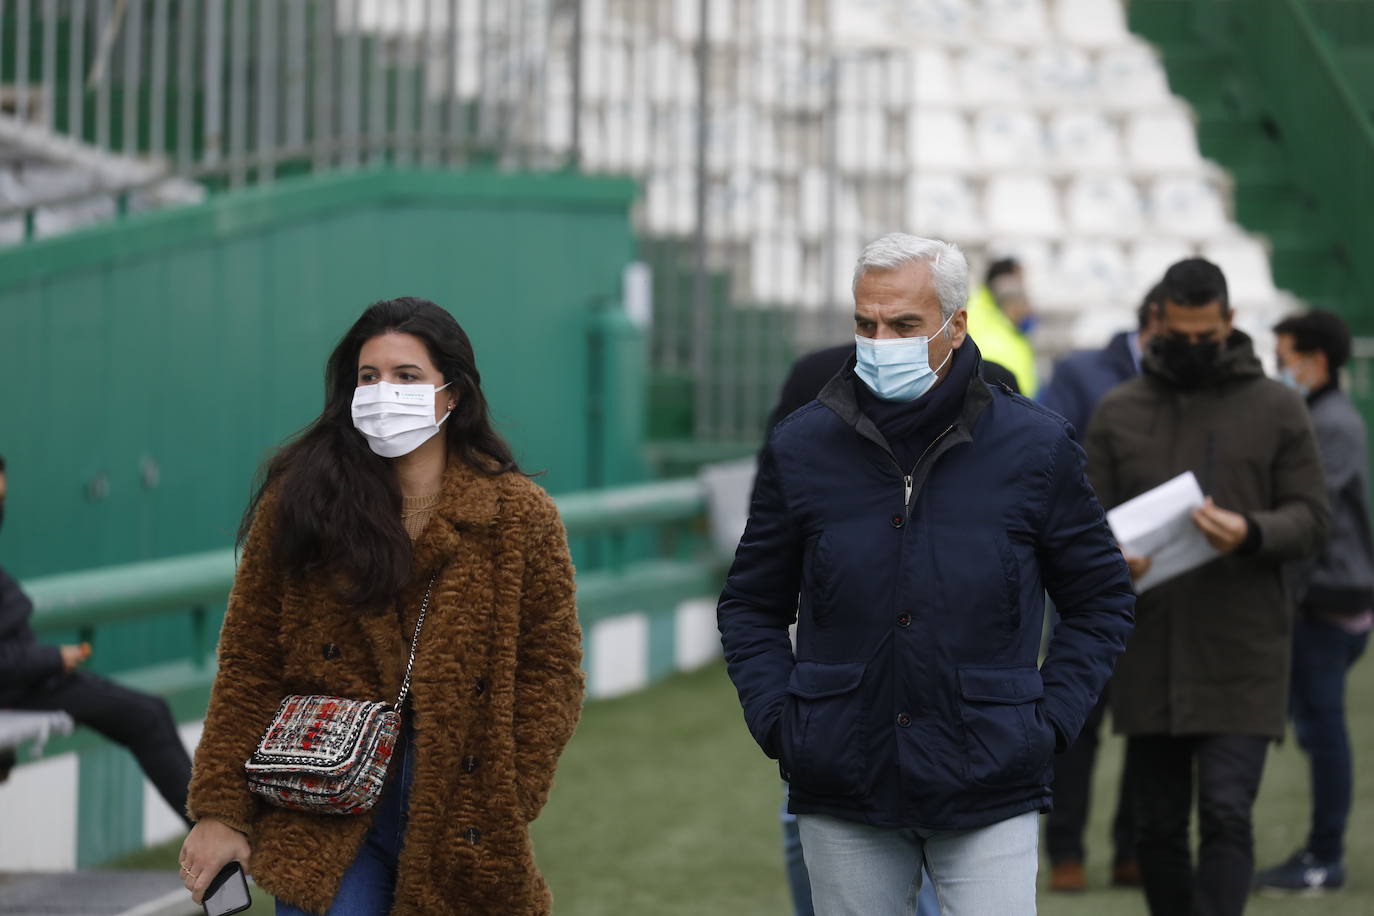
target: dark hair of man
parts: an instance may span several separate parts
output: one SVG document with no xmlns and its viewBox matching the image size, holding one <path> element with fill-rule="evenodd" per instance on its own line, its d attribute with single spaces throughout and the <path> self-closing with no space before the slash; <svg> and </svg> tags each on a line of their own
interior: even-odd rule
<svg viewBox="0 0 1374 916">
<path fill-rule="evenodd" d="M 268 460 L 239 528 L 240 544 L 246 538 L 260 501 L 269 489 L 275 492 L 277 523 L 269 549 L 272 562 L 287 576 L 325 571 L 342 573 L 342 598 L 374 611 L 381 611 L 410 582 L 412 557 L 411 542 L 401 524 L 401 493 L 390 460 L 375 455 L 353 424 L 351 407 L 357 385 L 359 352 L 366 341 L 388 332 L 411 334 L 423 341 L 433 363 L 454 396 L 458 404 L 443 425 L 450 460 L 460 460 L 483 474 L 496 475 L 519 470 L 509 447 L 492 427 L 470 340 L 453 316 L 432 302 L 414 297 L 372 303 L 334 348 L 326 364 L 324 411 Z"/>
<path fill-rule="evenodd" d="M 1225 276 L 1217 265 L 1203 258 L 1190 258 L 1177 262 L 1168 268 L 1158 288 L 1161 294 L 1161 308 L 1165 301 L 1188 307 L 1202 307 L 1214 302 L 1220 302 L 1223 314 L 1230 314 L 1229 296 Z"/>
<path fill-rule="evenodd" d="M 1348 360 L 1351 354 L 1351 334 L 1345 321 L 1333 313 L 1323 310 L 1313 310 L 1306 313 L 1290 316 L 1273 327 L 1275 335 L 1292 335 L 1295 350 L 1300 353 L 1323 352 L 1326 357 L 1329 371 L 1333 376 Z"/>
<path fill-rule="evenodd" d="M 989 286 L 1000 276 L 1014 273 L 1020 269 L 1020 263 L 1014 258 L 1002 258 L 992 262 L 987 269 L 985 277 L 985 284 Z"/>
<path fill-rule="evenodd" d="M 4 456 L 0 454 L 0 473 L 5 472 L 6 466 Z"/>
<path fill-rule="evenodd" d="M 1144 330 L 1149 324 L 1158 307 L 1162 306 L 1164 286 L 1162 282 L 1154 285 L 1147 293 L 1137 311 L 1138 330 Z"/>
</svg>

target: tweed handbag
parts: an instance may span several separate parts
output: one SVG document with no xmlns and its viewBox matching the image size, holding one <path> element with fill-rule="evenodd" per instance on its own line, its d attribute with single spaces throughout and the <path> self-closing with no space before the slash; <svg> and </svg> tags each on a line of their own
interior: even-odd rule
<svg viewBox="0 0 1374 916">
<path fill-rule="evenodd" d="M 428 608 L 434 578 L 430 580 L 422 602 L 411 645 L 404 681 L 395 704 L 320 695 L 293 695 L 285 697 L 259 743 L 244 766 L 250 790 L 278 807 L 321 814 L 356 814 L 372 809 L 382 793 L 388 766 L 400 732 L 400 711 L 408 695 L 418 641 Z"/>
</svg>

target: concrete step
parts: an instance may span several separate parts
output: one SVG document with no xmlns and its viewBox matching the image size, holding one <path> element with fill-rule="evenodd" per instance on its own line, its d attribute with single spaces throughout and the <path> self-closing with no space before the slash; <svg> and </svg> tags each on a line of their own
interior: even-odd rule
<svg viewBox="0 0 1374 916">
<path fill-rule="evenodd" d="M 176 872 L 160 871 L 98 871 L 19 873 L 0 873 L 0 913 L 4 916 L 192 916 L 205 911 L 191 901 Z"/>
</svg>

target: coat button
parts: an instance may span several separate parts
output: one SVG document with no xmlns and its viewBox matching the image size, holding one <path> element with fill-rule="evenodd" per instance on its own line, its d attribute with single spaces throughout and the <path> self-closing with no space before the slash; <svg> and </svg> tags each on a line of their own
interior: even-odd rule
<svg viewBox="0 0 1374 916">
<path fill-rule="evenodd" d="M 903 728 L 909 727 L 911 723 L 911 717 L 905 713 L 900 713 L 897 717 L 897 724 Z"/>
<path fill-rule="evenodd" d="M 903 527 L 905 521 L 902 515 L 898 515 L 894 514 L 890 519 L 890 522 L 893 527 L 899 529 Z"/>
<path fill-rule="evenodd" d="M 332 643 L 327 643 L 322 648 L 323 657 L 327 660 L 333 660 L 341 657 L 341 651 L 338 646 Z"/>
<path fill-rule="evenodd" d="M 481 835 L 481 831 L 475 827 L 469 827 L 466 831 L 465 836 L 468 842 L 475 845 L 480 841 Z"/>
<path fill-rule="evenodd" d="M 476 756 L 469 755 L 464 758 L 462 762 L 462 767 L 466 772 L 471 773 L 475 771 L 478 767 L 480 762 Z"/>
<path fill-rule="evenodd" d="M 911 622 L 911 615 L 908 613 L 902 613 L 897 616 L 897 625 L 904 628 L 909 626 Z"/>
<path fill-rule="evenodd" d="M 475 682 L 474 686 L 475 694 L 479 696 L 483 695 L 487 688 L 487 683 L 485 678 L 478 678 Z"/>
</svg>

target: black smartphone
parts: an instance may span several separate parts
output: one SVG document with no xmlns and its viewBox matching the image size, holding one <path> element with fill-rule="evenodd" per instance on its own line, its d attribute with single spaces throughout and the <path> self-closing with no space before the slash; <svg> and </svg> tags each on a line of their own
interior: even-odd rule
<svg viewBox="0 0 1374 916">
<path fill-rule="evenodd" d="M 231 861 L 220 871 L 207 888 L 202 902 L 207 916 L 230 916 L 251 908 L 252 902 L 245 875 L 238 861 Z"/>
</svg>

